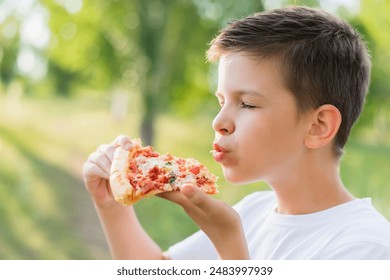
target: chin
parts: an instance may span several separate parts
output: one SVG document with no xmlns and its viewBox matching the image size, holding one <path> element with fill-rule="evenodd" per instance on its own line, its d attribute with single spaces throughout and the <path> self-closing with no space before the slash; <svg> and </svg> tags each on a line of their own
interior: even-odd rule
<svg viewBox="0 0 390 280">
<path fill-rule="evenodd" d="M 256 180 L 252 180 L 234 172 L 232 172 L 228 170 L 223 170 L 224 176 L 225 178 L 229 183 L 241 185 L 255 182 Z"/>
</svg>

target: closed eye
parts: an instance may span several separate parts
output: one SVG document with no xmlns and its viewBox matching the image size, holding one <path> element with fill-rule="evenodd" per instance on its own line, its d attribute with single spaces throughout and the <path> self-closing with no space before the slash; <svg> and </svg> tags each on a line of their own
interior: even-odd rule
<svg viewBox="0 0 390 280">
<path fill-rule="evenodd" d="M 241 108 L 248 109 L 252 109 L 257 107 L 250 104 L 243 102 L 241 104 Z"/>
</svg>

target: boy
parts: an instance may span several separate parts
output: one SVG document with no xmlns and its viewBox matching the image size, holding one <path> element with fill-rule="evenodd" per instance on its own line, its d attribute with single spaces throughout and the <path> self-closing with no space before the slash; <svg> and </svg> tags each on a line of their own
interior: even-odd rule
<svg viewBox="0 0 390 280">
<path fill-rule="evenodd" d="M 233 208 L 204 194 L 192 185 L 184 185 L 180 191 L 160 195 L 180 205 L 202 230 L 172 247 L 165 253 L 152 241 L 139 224 L 132 207 L 123 207 L 114 201 L 107 182 L 113 152 L 117 146 L 131 148 L 129 137 L 120 136 L 111 144 L 102 146 L 90 156 L 84 167 L 85 183 L 94 201 L 114 258 L 161 259 L 167 258 L 186 259 L 390 259 L 390 223 L 374 209 L 369 199 L 357 199 L 344 187 L 339 175 L 339 162 L 351 128 L 362 110 L 369 82 L 370 60 L 366 48 L 359 35 L 347 23 L 325 12 L 305 7 L 291 7 L 261 13 L 233 22 L 212 41 L 208 54 L 209 61 L 219 60 L 218 88 L 216 94 L 222 109 L 212 123 L 215 131 L 214 158 L 222 167 L 227 180 L 240 184 L 258 181 L 266 181 L 273 191 L 252 193 Z"/>
</svg>

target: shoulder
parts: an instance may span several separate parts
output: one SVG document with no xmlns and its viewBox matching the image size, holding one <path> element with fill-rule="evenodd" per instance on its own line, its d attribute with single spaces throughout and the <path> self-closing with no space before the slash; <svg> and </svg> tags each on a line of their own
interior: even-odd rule
<svg viewBox="0 0 390 280">
<path fill-rule="evenodd" d="M 319 258 L 321 259 L 342 260 L 340 259 L 359 260 L 390 260 L 390 245 L 388 242 L 384 242 L 380 240 L 363 240 L 353 240 L 342 243 L 333 244 L 324 250 Z"/>
<path fill-rule="evenodd" d="M 378 212 L 372 204 L 370 198 L 360 199 L 353 203 L 348 211 L 349 215 L 347 215 L 340 221 L 347 224 L 351 235 L 356 236 L 364 236 L 366 240 L 382 240 L 390 246 L 390 223 L 382 214 Z"/>
<path fill-rule="evenodd" d="M 327 257 L 334 259 L 338 259 L 342 258 L 347 259 L 390 259 L 390 222 L 372 206 L 370 199 L 360 199 L 350 205 L 349 209 L 345 209 L 345 214 L 340 213 L 340 214 L 335 222 L 339 237 L 335 241 L 330 243 L 328 247 L 324 252 Z"/>
</svg>

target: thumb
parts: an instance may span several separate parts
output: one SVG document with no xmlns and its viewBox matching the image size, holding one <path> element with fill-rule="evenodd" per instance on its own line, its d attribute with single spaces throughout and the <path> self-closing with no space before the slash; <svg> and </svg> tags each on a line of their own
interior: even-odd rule
<svg viewBox="0 0 390 280">
<path fill-rule="evenodd" d="M 180 190 L 183 195 L 194 205 L 203 210 L 206 211 L 213 205 L 213 199 L 211 198 L 203 192 L 200 188 L 195 186 L 191 184 L 186 184 L 182 186 Z"/>
</svg>

